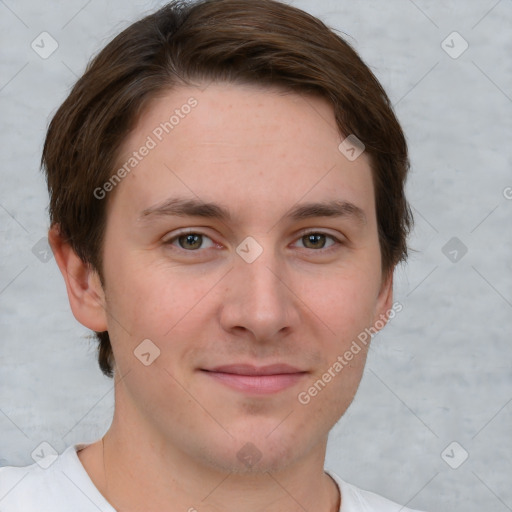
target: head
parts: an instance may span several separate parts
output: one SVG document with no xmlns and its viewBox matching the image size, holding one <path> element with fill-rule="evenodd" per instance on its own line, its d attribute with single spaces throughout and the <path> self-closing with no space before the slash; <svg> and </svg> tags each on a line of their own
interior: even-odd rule
<svg viewBox="0 0 512 512">
<path fill-rule="evenodd" d="M 152 370 L 146 391 L 164 381 L 174 390 L 176 402 L 186 407 L 181 385 L 205 403 L 217 404 L 217 420 L 239 439 L 257 440 L 256 430 L 270 428 L 289 398 L 285 391 L 270 402 L 260 396 L 245 401 L 237 394 L 238 416 L 230 406 L 220 406 L 234 392 L 225 388 L 212 395 L 206 371 L 232 362 L 287 362 L 303 372 L 302 388 L 310 386 L 346 351 L 361 332 L 391 308 L 393 270 L 407 255 L 406 239 L 413 219 L 403 191 L 409 165 L 405 138 L 384 89 L 350 45 L 322 22 L 300 10 L 273 0 L 207 0 L 192 3 L 174 2 L 128 27 L 94 58 L 50 123 L 42 159 L 50 194 L 50 240 L 67 285 L 75 317 L 97 334 L 99 366 L 107 376 L 136 369 L 132 378 Z M 329 400 L 336 404 L 321 424 L 326 432 L 350 404 L 362 374 L 367 346 L 308 407 L 321 411 Z M 160 355 L 147 367 L 133 354 L 146 338 Z M 365 150 L 354 161 L 338 146 L 346 139 L 362 141 Z M 133 384 L 132 398 L 141 409 L 162 404 L 163 396 L 144 402 L 144 388 Z M 298 411 L 295 429 L 300 423 L 306 435 L 318 427 L 296 400 Z M 198 428 L 192 414 L 173 429 L 177 438 Z M 170 418 L 164 414 L 154 422 L 164 430 Z M 249 422 L 245 416 L 258 417 L 262 424 Z"/>
</svg>

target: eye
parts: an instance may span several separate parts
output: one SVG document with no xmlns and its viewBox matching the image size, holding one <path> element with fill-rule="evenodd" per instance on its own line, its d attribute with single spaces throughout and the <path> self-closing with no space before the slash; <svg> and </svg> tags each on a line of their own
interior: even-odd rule
<svg viewBox="0 0 512 512">
<path fill-rule="evenodd" d="M 202 248 L 204 249 L 215 246 L 210 237 L 201 233 L 195 232 L 186 232 L 174 236 L 165 241 L 165 245 L 171 245 L 187 251 L 195 251 Z"/>
<path fill-rule="evenodd" d="M 208 236 L 202 233 L 193 231 L 188 231 L 179 233 L 171 237 L 164 241 L 165 245 L 170 245 L 179 249 L 191 252 L 196 252 L 200 249 L 207 249 L 216 246 L 215 242 Z M 301 243 L 303 247 L 298 246 L 305 249 L 322 250 L 327 250 L 336 245 L 342 244 L 337 238 L 332 235 L 326 233 L 313 231 L 303 233 L 296 243 Z"/>
<path fill-rule="evenodd" d="M 342 243 L 338 239 L 331 235 L 325 233 L 319 232 L 309 232 L 303 234 L 298 240 L 303 243 L 303 247 L 307 249 L 326 249 L 334 245 Z M 326 245 L 329 239 L 331 240 L 331 245 Z"/>
</svg>

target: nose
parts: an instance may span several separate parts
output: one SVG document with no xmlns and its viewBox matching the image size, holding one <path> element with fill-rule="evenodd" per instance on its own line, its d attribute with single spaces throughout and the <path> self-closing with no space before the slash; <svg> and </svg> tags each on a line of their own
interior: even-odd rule
<svg viewBox="0 0 512 512">
<path fill-rule="evenodd" d="M 297 328 L 300 320 L 300 300 L 294 295 L 290 280 L 290 275 L 286 271 L 284 263 L 271 256 L 270 251 L 264 251 L 261 256 L 251 263 L 246 262 L 242 258 L 235 256 L 234 266 L 227 276 L 223 293 L 220 317 L 221 327 L 232 334 L 247 334 L 253 341 L 264 342 L 275 340 L 277 336 L 284 336 Z"/>
</svg>

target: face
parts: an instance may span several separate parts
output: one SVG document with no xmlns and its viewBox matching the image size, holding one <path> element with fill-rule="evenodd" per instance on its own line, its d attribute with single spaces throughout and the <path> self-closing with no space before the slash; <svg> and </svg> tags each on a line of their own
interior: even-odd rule
<svg viewBox="0 0 512 512">
<path fill-rule="evenodd" d="M 341 140 L 330 105 L 322 99 L 239 85 L 212 84 L 202 91 L 195 87 L 177 89 L 153 101 L 123 145 L 119 161 L 119 169 L 137 152 L 121 182 L 110 193 L 104 247 L 106 321 L 116 362 L 116 375 L 124 379 L 116 388 L 116 402 L 132 424 L 144 427 L 161 446 L 174 446 L 190 458 L 230 471 L 266 471 L 286 467 L 325 443 L 329 431 L 351 403 L 363 373 L 366 347 L 343 364 L 338 362 L 360 333 L 390 308 L 391 282 L 382 278 L 370 161 L 365 154 L 350 162 L 338 149 Z M 177 109 L 171 128 L 164 124 Z"/>
</svg>

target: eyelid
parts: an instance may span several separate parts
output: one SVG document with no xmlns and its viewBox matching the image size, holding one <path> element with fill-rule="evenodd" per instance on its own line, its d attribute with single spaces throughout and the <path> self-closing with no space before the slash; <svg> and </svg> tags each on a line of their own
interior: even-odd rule
<svg viewBox="0 0 512 512">
<path fill-rule="evenodd" d="M 316 234 L 323 235 L 332 239 L 335 243 L 331 246 L 327 248 L 313 249 L 304 248 L 304 250 L 319 252 L 324 252 L 344 243 L 344 237 L 335 235 L 323 229 L 317 228 L 304 228 L 294 235 L 294 243 L 295 243 L 305 236 Z M 210 239 L 212 243 L 218 247 L 220 244 L 213 239 L 214 238 L 203 231 L 204 228 L 182 228 L 172 234 L 172 236 L 166 236 L 162 239 L 164 244 L 173 246 L 173 242 L 177 240 L 180 237 L 189 234 L 195 234 Z M 191 253 L 196 252 L 201 252 L 201 249 L 190 251 L 177 247 L 176 249 Z"/>
<path fill-rule="evenodd" d="M 173 235 L 166 234 L 162 239 L 163 243 L 170 245 L 180 237 L 188 234 L 192 234 L 199 235 L 206 238 L 209 238 L 214 244 L 219 245 L 213 238 L 213 237 L 209 235 L 202 230 L 205 228 L 183 228 L 171 233 Z M 187 251 L 190 252 L 199 252 L 197 251 Z"/>
<path fill-rule="evenodd" d="M 342 237 L 340 233 L 340 235 L 336 235 L 330 232 L 325 230 L 325 228 L 303 228 L 295 235 L 299 238 L 309 234 L 320 234 L 324 235 L 329 236 L 335 239 L 339 239 L 340 243 Z"/>
<path fill-rule="evenodd" d="M 314 234 L 323 235 L 327 237 L 332 239 L 335 243 L 331 246 L 327 248 L 315 249 L 309 249 L 305 248 L 305 250 L 310 250 L 316 252 L 326 252 L 330 250 L 335 248 L 340 245 L 344 244 L 344 237 L 333 234 L 320 228 L 317 229 L 313 228 L 305 228 L 297 233 L 295 242 L 306 236 L 310 234 L 312 235 Z"/>
</svg>

